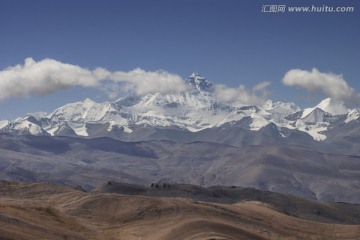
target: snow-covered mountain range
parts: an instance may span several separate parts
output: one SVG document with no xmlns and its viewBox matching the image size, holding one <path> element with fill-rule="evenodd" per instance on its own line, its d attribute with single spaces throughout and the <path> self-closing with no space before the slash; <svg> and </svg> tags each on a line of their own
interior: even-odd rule
<svg viewBox="0 0 360 240">
<path fill-rule="evenodd" d="M 82 186 L 89 190 L 100 183 L 109 179 L 126 182 L 144 184 L 161 180 L 182 183 L 189 183 L 203 186 L 220 185 L 229 185 L 249 187 L 295 195 L 313 199 L 359 203 L 360 143 L 360 109 L 349 109 L 341 102 L 328 98 L 311 108 L 302 109 L 292 103 L 273 102 L 269 100 L 256 106 L 234 101 L 229 102 L 219 101 L 216 90 L 216 86 L 195 72 L 186 81 L 188 87 L 185 92 L 166 94 L 155 93 L 143 96 L 129 95 L 114 102 L 98 103 L 86 98 L 83 102 L 69 103 L 49 113 L 41 112 L 27 115 L 12 121 L 0 121 L 0 179 L 23 181 L 45 181 Z"/>
<path fill-rule="evenodd" d="M 10 121 L 6 120 L 0 121 L 0 133 L 18 134 L 92 137 L 107 136 L 123 139 L 127 136 L 135 135 L 132 139 L 141 139 L 138 129 L 165 129 L 191 133 L 197 133 L 211 129 L 225 130 L 224 128 L 234 127 L 239 128 L 250 133 L 271 127 L 272 131 L 283 138 L 287 138 L 293 133 L 305 133 L 317 141 L 325 141 L 338 136 L 352 128 L 351 135 L 360 136 L 360 109 L 349 109 L 341 102 L 328 98 L 322 101 L 314 108 L 301 109 L 293 103 L 273 102 L 269 100 L 260 106 L 253 106 L 245 105 L 239 102 L 219 102 L 214 93 L 215 85 L 199 74 L 193 73 L 186 81 L 189 87 L 186 92 L 167 94 L 154 93 L 143 96 L 131 95 L 126 96 L 114 102 L 97 103 L 88 98 L 81 102 L 70 103 L 63 106 L 50 113 L 35 113 Z"/>
</svg>

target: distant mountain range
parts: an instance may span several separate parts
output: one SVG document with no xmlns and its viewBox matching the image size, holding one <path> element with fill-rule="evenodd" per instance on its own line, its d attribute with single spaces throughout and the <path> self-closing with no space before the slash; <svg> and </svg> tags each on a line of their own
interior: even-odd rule
<svg viewBox="0 0 360 240">
<path fill-rule="evenodd" d="M 90 139 L 66 137 L 38 136 L 20 136 L 0 134 L 0 179 L 29 182 L 51 182 L 74 186 L 79 185 L 86 190 L 90 190 L 105 181 L 114 181 L 147 185 L 157 182 L 176 183 L 188 183 L 207 187 L 217 185 L 230 185 L 253 188 L 295 195 L 307 198 L 341 202 L 360 203 L 360 156 L 324 153 L 304 147 L 296 145 L 281 146 L 277 144 L 243 146 L 237 147 L 216 143 L 199 142 L 189 143 L 178 143 L 167 141 L 123 142 L 109 138 L 98 138 Z"/>
<path fill-rule="evenodd" d="M 170 140 L 183 142 L 200 141 L 204 140 L 235 145 L 240 145 L 239 140 L 245 134 L 249 140 L 243 139 L 241 144 L 257 144 L 259 140 L 251 140 L 265 134 L 268 142 L 269 136 L 274 141 L 297 141 L 302 142 L 311 138 L 316 141 L 332 142 L 352 138 L 360 139 L 360 109 L 347 109 L 343 103 L 329 98 L 324 100 L 313 108 L 301 109 L 293 103 L 273 102 L 269 100 L 261 106 L 248 106 L 236 101 L 228 102 L 219 102 L 214 95 L 214 85 L 199 74 L 194 73 L 186 81 L 189 87 L 186 92 L 167 94 L 154 93 L 143 96 L 131 95 L 126 96 L 114 102 L 97 103 L 89 99 L 79 102 L 67 104 L 50 113 L 36 113 L 21 117 L 13 121 L 0 121 L 0 133 L 42 135 L 84 137 L 110 137 L 120 140 L 129 141 L 152 140 Z M 224 137 L 222 132 L 227 132 Z M 227 133 L 232 133 L 232 137 Z"/>
<path fill-rule="evenodd" d="M 0 121 L 0 179 L 33 182 L 44 181 L 75 185 L 80 185 L 86 189 L 92 189 L 100 183 L 110 180 L 129 183 L 146 184 L 163 180 L 172 183 L 188 183 L 202 186 L 221 185 L 231 185 L 261 189 L 300 196 L 312 199 L 360 203 L 360 109 L 347 109 L 343 103 L 329 98 L 322 101 L 313 108 L 301 109 L 293 103 L 273 102 L 269 100 L 260 106 L 245 105 L 235 101 L 225 103 L 217 100 L 215 93 L 215 85 L 195 72 L 186 81 L 189 87 L 186 92 L 167 94 L 128 95 L 114 102 L 98 103 L 88 99 L 81 102 L 71 103 L 57 109 L 51 113 L 35 113 L 9 121 Z"/>
</svg>

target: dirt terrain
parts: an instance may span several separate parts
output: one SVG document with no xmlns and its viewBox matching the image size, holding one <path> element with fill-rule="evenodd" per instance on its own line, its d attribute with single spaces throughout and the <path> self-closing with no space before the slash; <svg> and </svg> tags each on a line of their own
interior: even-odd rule
<svg viewBox="0 0 360 240">
<path fill-rule="evenodd" d="M 124 195 L 115 193 L 93 192 L 86 192 L 76 189 L 45 183 L 21 183 L 0 181 L 0 239 L 120 239 L 129 240 L 154 239 L 158 240 L 195 239 L 211 240 L 232 239 L 360 239 L 360 225 L 326 223 L 301 219 L 282 213 L 271 204 L 258 201 L 242 201 L 235 203 L 218 203 L 194 200 L 190 198 L 176 197 L 161 197 L 133 195 Z"/>
</svg>

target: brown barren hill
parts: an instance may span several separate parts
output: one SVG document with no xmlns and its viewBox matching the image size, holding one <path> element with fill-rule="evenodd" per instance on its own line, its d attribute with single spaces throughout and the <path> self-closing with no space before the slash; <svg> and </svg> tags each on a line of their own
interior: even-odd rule
<svg viewBox="0 0 360 240">
<path fill-rule="evenodd" d="M 0 239 L 114 239 L 135 240 L 148 239 L 165 240 L 188 239 L 216 240 L 225 239 L 348 239 L 360 239 L 360 225 L 332 224 L 306 220 L 286 215 L 275 210 L 271 205 L 257 201 L 244 201 L 232 204 L 207 202 L 187 198 L 171 197 L 138 196 L 96 192 L 88 192 L 45 183 L 32 184 L 0 181 Z"/>
</svg>

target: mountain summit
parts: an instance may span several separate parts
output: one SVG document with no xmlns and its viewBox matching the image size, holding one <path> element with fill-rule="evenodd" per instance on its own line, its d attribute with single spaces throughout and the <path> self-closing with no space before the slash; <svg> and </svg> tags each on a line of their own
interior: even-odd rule
<svg viewBox="0 0 360 240">
<path fill-rule="evenodd" d="M 193 87 L 194 87 L 201 92 L 203 91 L 208 92 L 212 92 L 213 90 L 214 84 L 210 82 L 204 77 L 198 73 L 195 72 L 191 74 L 191 75 L 186 81 Z"/>
<path fill-rule="evenodd" d="M 343 102 L 342 101 L 338 101 L 330 98 L 325 98 L 327 99 L 322 100 L 319 104 L 312 108 L 310 108 L 304 109 L 302 117 L 303 118 L 310 114 L 312 112 L 317 108 L 322 110 L 333 115 L 338 115 L 347 114 L 350 110 L 346 108 Z"/>
</svg>

